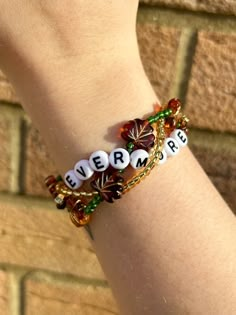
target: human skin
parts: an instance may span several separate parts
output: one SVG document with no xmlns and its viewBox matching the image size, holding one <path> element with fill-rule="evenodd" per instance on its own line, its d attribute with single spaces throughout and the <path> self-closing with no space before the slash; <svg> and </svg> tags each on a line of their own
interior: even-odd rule
<svg viewBox="0 0 236 315">
<path fill-rule="evenodd" d="M 0 66 L 13 84 L 24 108 L 43 137 L 59 171 L 63 174 L 77 162 L 100 148 L 108 152 L 123 143 L 117 136 L 117 130 L 124 122 L 137 117 L 141 118 L 153 112 L 153 106 L 158 100 L 144 71 L 139 54 L 135 30 L 135 25 L 138 2 L 133 0 L 107 1 L 103 0 L 95 1 L 52 1 L 0 0 L 1 13 L 0 20 Z M 184 148 L 180 154 L 156 169 L 140 184 L 113 204 L 102 203 L 93 215 L 90 226 L 94 239 L 92 243 L 120 308 L 121 315 L 192 314 L 232 315 L 236 313 L 236 220 L 233 214 L 209 180 L 188 148 Z"/>
</svg>

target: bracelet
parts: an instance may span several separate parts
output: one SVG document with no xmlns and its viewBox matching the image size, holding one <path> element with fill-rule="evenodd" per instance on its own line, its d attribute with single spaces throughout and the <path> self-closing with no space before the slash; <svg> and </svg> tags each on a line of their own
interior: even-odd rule
<svg viewBox="0 0 236 315">
<path fill-rule="evenodd" d="M 67 171 L 63 178 L 59 175 L 56 177 L 52 175 L 48 176 L 45 180 L 45 184 L 53 197 L 58 209 L 62 209 L 67 208 L 72 221 L 77 227 L 84 226 L 89 223 L 91 219 L 91 215 L 99 204 L 104 200 L 111 203 L 116 199 L 120 199 L 122 195 L 132 189 L 146 177 L 157 164 L 164 164 L 168 157 L 174 156 L 178 154 L 181 147 L 187 146 L 188 140 L 186 133 L 188 132 L 187 126 L 189 119 L 181 113 L 181 101 L 175 98 L 170 100 L 167 105 L 163 106 L 156 104 L 157 110 L 154 115 L 144 119 L 136 119 L 128 121 L 121 129 L 120 133 L 122 138 L 127 141 L 125 148 L 115 148 L 110 154 L 101 150 L 92 153 L 88 160 L 81 160 L 76 163 L 73 169 Z M 125 179 L 125 173 L 129 165 L 135 170 L 141 170 L 131 178 Z M 89 180 L 92 191 L 88 191 L 82 190 L 83 183 Z"/>
</svg>

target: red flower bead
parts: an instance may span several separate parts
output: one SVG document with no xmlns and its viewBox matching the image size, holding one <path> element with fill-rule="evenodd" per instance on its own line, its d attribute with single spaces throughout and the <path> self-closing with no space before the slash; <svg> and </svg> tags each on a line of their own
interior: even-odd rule
<svg viewBox="0 0 236 315">
<path fill-rule="evenodd" d="M 168 103 L 167 109 L 168 108 L 172 110 L 172 114 L 175 115 L 177 115 L 178 114 L 180 110 L 182 105 L 181 104 L 180 100 L 176 98 L 172 98 L 174 99 L 171 99 Z"/>
<path fill-rule="evenodd" d="M 147 120 L 135 119 L 130 121 L 124 125 L 121 131 L 121 135 L 123 139 L 134 144 L 134 146 L 133 150 L 139 149 L 143 149 L 148 151 L 154 144 L 155 137 L 153 133 L 153 129 L 152 127 Z"/>
<path fill-rule="evenodd" d="M 112 203 L 113 199 L 117 199 L 121 198 L 122 190 L 123 192 L 123 187 L 122 182 L 125 180 L 121 176 L 111 172 L 111 169 L 107 169 L 109 170 L 101 173 L 97 172 L 94 179 L 90 184 L 92 188 L 99 192 L 102 199 L 107 201 L 108 202 Z"/>
</svg>

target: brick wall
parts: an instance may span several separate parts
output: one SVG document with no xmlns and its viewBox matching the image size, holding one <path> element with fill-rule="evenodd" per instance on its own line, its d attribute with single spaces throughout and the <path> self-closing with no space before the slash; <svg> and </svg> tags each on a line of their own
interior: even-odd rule
<svg viewBox="0 0 236 315">
<path fill-rule="evenodd" d="M 1 315 L 29 315 L 118 314 L 118 310 L 110 289 L 85 232 L 72 226 L 66 213 L 56 210 L 43 184 L 44 178 L 51 173 L 56 173 L 56 167 L 50 160 L 44 142 L 19 103 L 12 87 L 2 72 L 0 72 L 0 211 L 0 305 Z M 147 73 L 155 90 L 163 102 L 174 96 L 180 97 L 185 104 L 185 111 L 191 120 L 190 146 L 201 164 L 221 194 L 236 214 L 236 45 L 236 2 L 232 0 L 172 0 L 142 0 L 140 4 L 137 28 L 141 56 Z"/>
</svg>

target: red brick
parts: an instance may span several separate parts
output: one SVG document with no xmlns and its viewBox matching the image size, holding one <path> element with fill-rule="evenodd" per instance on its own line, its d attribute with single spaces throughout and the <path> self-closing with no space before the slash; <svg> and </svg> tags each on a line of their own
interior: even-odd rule
<svg viewBox="0 0 236 315">
<path fill-rule="evenodd" d="M 191 120 L 191 124 L 200 128 L 207 128 L 213 130 L 236 132 L 236 96 L 235 92 L 236 82 L 236 34 L 228 34 L 199 32 L 198 43 L 194 59 L 187 97 L 186 113 Z"/>
<path fill-rule="evenodd" d="M 110 288 L 97 285 L 79 284 L 64 281 L 61 283 L 49 278 L 43 279 L 28 279 L 25 284 L 25 305 L 26 315 L 50 315 L 54 314 L 59 315 L 99 315 L 118 314 L 117 307 Z"/>
<path fill-rule="evenodd" d="M 153 5 L 160 5 L 172 8 L 176 8 L 185 9 L 196 11 L 203 11 L 215 13 L 224 13 L 229 14 L 236 15 L 236 2 L 233 0 L 203 0 L 205 1 L 199 0 L 140 0 L 140 3 L 143 3 Z"/>
<path fill-rule="evenodd" d="M 210 176 L 210 178 L 213 183 L 218 190 L 221 194 L 224 199 L 227 203 L 234 213 L 236 216 L 236 193 L 235 195 L 236 189 L 236 179 L 232 179 L 230 180 L 224 177 Z"/>
<path fill-rule="evenodd" d="M 18 102 L 18 99 L 14 90 L 14 89 L 0 68 L 0 99 L 1 101 L 14 102 Z"/>
<path fill-rule="evenodd" d="M 1 172 L 0 181 L 0 190 L 4 191 L 8 191 L 10 187 L 11 167 L 11 122 L 8 115 L 6 113 L 5 109 L 3 109 L 0 104 L 0 144 L 1 142 L 0 149 L 0 168 Z"/>
<path fill-rule="evenodd" d="M 53 271 L 59 273 L 69 274 L 85 278 L 106 279 L 88 237 L 84 229 L 77 228 L 71 223 L 68 213 L 56 209 L 54 202 L 47 202 L 34 198 L 15 197 L 10 195 L 6 196 L 0 195 L 0 212 L 0 264 L 6 264 L 17 265 L 25 268 L 40 269 Z"/>
<path fill-rule="evenodd" d="M 58 173 L 55 166 L 53 161 L 49 154 L 45 144 L 38 130 L 31 124 L 28 127 L 25 135 L 26 139 L 25 140 L 26 144 L 25 161 L 26 164 L 25 169 L 25 192 L 29 195 L 48 196 L 48 191 L 45 186 L 44 180 L 49 174 L 57 175 Z"/>
<path fill-rule="evenodd" d="M 175 63 L 178 46 L 180 35 L 180 31 L 175 29 L 169 28 L 161 27 L 156 24 L 152 23 L 137 24 L 137 30 L 138 40 L 141 58 L 146 72 L 151 82 L 155 85 L 155 89 L 158 96 L 162 102 L 165 101 L 169 94 L 169 90 L 172 82 L 175 69 Z"/>
<path fill-rule="evenodd" d="M 10 311 L 9 306 L 10 306 L 9 289 L 9 280 L 8 276 L 4 271 L 0 271 L 0 311 L 1 315 L 10 315 Z"/>
<path fill-rule="evenodd" d="M 210 178 L 222 196 L 229 205 L 236 215 L 236 196 L 235 192 L 236 186 L 236 137 L 232 135 L 216 134 L 203 131 L 191 131 L 190 134 L 190 146 L 194 154 L 203 168 Z"/>
</svg>

